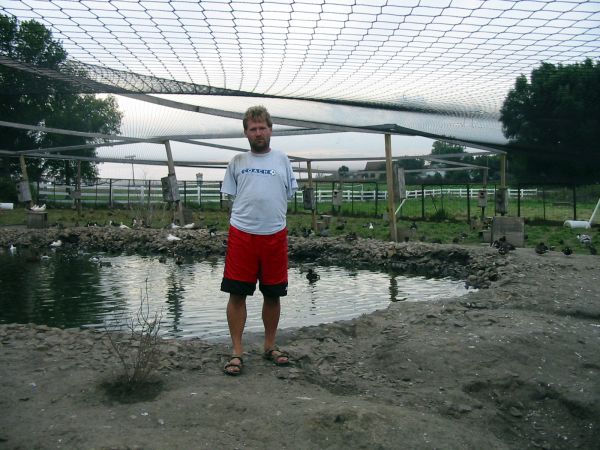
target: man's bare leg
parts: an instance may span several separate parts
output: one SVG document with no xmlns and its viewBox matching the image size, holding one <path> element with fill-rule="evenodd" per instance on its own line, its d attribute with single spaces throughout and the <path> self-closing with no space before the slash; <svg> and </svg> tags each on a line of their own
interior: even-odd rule
<svg viewBox="0 0 600 450">
<path fill-rule="evenodd" d="M 247 317 L 246 302 L 246 296 L 244 295 L 230 294 L 230 295 L 227 307 L 227 318 L 233 350 L 233 354 L 241 356 L 243 353 L 242 337 Z"/>
<path fill-rule="evenodd" d="M 262 318 L 265 330 L 264 352 L 274 348 L 275 344 L 277 330 L 280 317 L 280 297 L 270 297 L 264 296 L 264 299 L 262 311 Z M 282 356 L 280 359 L 275 356 L 279 363 L 287 363 L 287 357 Z"/>
</svg>

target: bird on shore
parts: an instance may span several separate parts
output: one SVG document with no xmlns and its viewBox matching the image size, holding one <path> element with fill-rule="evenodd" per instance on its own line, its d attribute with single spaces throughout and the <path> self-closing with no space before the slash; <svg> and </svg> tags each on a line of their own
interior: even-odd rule
<svg viewBox="0 0 600 450">
<path fill-rule="evenodd" d="M 119 226 L 120 229 L 129 229 L 130 227 L 126 225 L 122 222 L 121 222 Z"/>
<path fill-rule="evenodd" d="M 566 246 L 562 248 L 562 252 L 567 256 L 571 255 L 573 252 L 571 248 L 567 246 Z"/>
<path fill-rule="evenodd" d="M 62 246 L 63 244 L 61 240 L 59 239 L 50 243 L 50 247 L 54 248 L 58 248 Z"/>
<path fill-rule="evenodd" d="M 314 234 L 311 228 L 306 227 L 302 227 L 302 236 L 306 238 L 310 237 L 313 233 Z"/>
<path fill-rule="evenodd" d="M 179 241 L 182 239 L 178 237 L 171 234 L 168 234 L 166 238 L 169 242 Z"/>
<path fill-rule="evenodd" d="M 177 229 L 181 228 L 181 227 L 173 222 L 169 225 L 168 224 L 168 228 L 173 229 Z"/>
<path fill-rule="evenodd" d="M 547 252 L 548 252 L 549 249 L 542 241 L 535 246 L 535 249 L 534 249 L 537 254 L 541 255 Z"/>
<path fill-rule="evenodd" d="M 190 224 L 186 224 L 182 227 L 185 229 L 193 229 L 195 227 L 195 223 L 188 223 Z"/>
<path fill-rule="evenodd" d="M 344 239 L 348 242 L 355 241 L 357 240 L 357 236 L 356 232 L 351 232 L 347 234 L 346 234 Z"/>
<path fill-rule="evenodd" d="M 320 279 L 320 276 L 311 268 L 309 268 L 307 273 L 306 276 L 307 280 L 311 283 L 313 283 Z"/>
<path fill-rule="evenodd" d="M 347 221 L 345 220 L 336 225 L 336 230 L 337 230 L 341 231 L 345 229 L 345 226 Z"/>
</svg>

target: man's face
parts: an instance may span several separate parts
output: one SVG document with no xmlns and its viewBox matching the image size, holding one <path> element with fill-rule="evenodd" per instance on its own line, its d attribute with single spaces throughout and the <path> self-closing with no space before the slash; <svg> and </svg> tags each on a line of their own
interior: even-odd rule
<svg viewBox="0 0 600 450">
<path fill-rule="evenodd" d="M 272 130 L 264 120 L 254 120 L 248 119 L 247 124 L 247 128 L 244 133 L 248 140 L 252 151 L 256 153 L 266 153 L 270 148 L 270 138 L 272 134 Z"/>
</svg>

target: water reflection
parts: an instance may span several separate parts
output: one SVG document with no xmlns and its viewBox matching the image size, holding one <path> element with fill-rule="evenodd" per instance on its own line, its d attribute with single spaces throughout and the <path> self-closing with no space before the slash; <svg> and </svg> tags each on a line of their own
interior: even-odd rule
<svg viewBox="0 0 600 450">
<path fill-rule="evenodd" d="M 21 256 L 0 255 L 0 323 L 35 323 L 63 327 L 85 326 L 98 327 L 106 323 L 124 322 L 134 316 L 139 307 L 141 298 L 147 298 L 150 312 L 162 311 L 163 323 L 162 330 L 167 336 L 182 337 L 222 338 L 229 335 L 225 315 L 227 295 L 219 290 L 224 263 L 221 258 L 199 261 L 187 260 L 179 265 L 170 257 L 163 263 L 154 257 L 93 255 L 83 254 L 68 256 L 57 253 L 45 261 L 32 262 Z M 312 266 L 320 278 L 312 283 L 306 277 L 307 268 L 290 266 L 288 296 L 282 299 L 282 316 L 280 322 L 282 328 L 312 325 L 346 319 L 387 307 L 393 301 L 424 301 L 441 296 L 461 295 L 466 292 L 463 282 L 447 280 L 431 280 L 420 277 L 408 278 L 400 275 L 336 267 Z M 248 330 L 262 331 L 261 307 L 263 298 L 258 292 L 248 299 Z"/>
</svg>

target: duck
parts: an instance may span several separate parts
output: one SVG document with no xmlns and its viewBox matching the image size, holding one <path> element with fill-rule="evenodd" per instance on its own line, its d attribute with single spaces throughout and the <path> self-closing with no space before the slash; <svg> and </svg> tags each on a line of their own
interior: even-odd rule
<svg viewBox="0 0 600 450">
<path fill-rule="evenodd" d="M 161 255 L 160 257 L 159 255 L 158 261 L 161 263 L 166 263 L 167 259 L 165 255 Z"/>
<path fill-rule="evenodd" d="M 182 265 L 184 262 L 183 256 L 177 255 L 175 257 L 175 264 L 180 265 Z"/>
<path fill-rule="evenodd" d="M 129 229 L 130 227 L 126 225 L 122 222 L 121 222 L 119 226 L 120 229 Z"/>
<path fill-rule="evenodd" d="M 190 224 L 186 224 L 182 227 L 185 229 L 194 229 L 195 225 L 195 223 L 188 223 Z"/>
<path fill-rule="evenodd" d="M 306 276 L 307 280 L 311 283 L 312 283 L 320 279 L 320 275 L 319 275 L 311 268 L 309 268 L 307 273 Z"/>
<path fill-rule="evenodd" d="M 63 243 L 62 242 L 60 239 L 58 239 L 50 243 L 50 247 L 55 248 L 61 247 Z"/>
<path fill-rule="evenodd" d="M 567 246 L 566 246 L 562 248 L 562 252 L 567 256 L 571 255 L 573 252 L 571 248 Z"/>
<path fill-rule="evenodd" d="M 541 255 L 547 252 L 548 252 L 549 249 L 542 241 L 535 246 L 535 249 L 534 249 L 537 254 Z"/>
<path fill-rule="evenodd" d="M 307 227 L 303 227 L 302 230 L 302 235 L 305 239 L 306 238 L 310 237 L 313 233 L 312 229 Z"/>
<path fill-rule="evenodd" d="M 173 229 L 177 229 L 181 228 L 181 227 L 173 222 L 168 226 L 168 228 Z"/>
<path fill-rule="evenodd" d="M 11 255 L 12 255 L 16 254 L 17 250 L 16 246 L 14 246 L 11 242 L 8 248 Z"/>
<path fill-rule="evenodd" d="M 168 234 L 166 238 L 168 241 L 172 242 L 176 241 L 180 241 L 182 239 L 178 237 L 171 234 Z"/>
<path fill-rule="evenodd" d="M 410 230 L 414 230 L 413 231 L 418 229 L 417 225 L 415 221 L 412 221 L 412 222 L 409 228 Z"/>
</svg>

